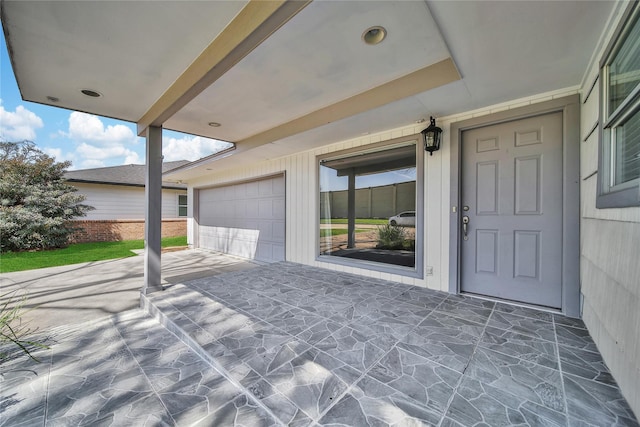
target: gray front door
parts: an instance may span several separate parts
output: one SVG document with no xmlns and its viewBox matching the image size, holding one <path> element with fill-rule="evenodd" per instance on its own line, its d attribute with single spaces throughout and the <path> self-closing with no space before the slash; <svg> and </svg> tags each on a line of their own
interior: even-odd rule
<svg viewBox="0 0 640 427">
<path fill-rule="evenodd" d="M 562 113 L 553 113 L 464 131 L 462 135 L 462 164 L 461 257 L 461 291 L 561 309 L 562 281 L 562 169 L 563 165 L 562 152 Z M 465 215 L 468 219 L 466 226 L 466 241 L 463 222 Z"/>
</svg>

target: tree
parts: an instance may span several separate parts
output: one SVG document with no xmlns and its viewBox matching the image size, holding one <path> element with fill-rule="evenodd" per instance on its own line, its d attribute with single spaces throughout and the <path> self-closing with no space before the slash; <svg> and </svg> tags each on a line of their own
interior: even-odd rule
<svg viewBox="0 0 640 427">
<path fill-rule="evenodd" d="M 77 189 L 67 184 L 64 178 L 64 173 L 71 164 L 70 162 L 59 162 L 41 151 L 31 141 L 13 142 L 0 141 L 0 252 L 63 247 L 68 244 L 68 237 L 74 230 L 69 221 L 77 217 L 84 216 L 92 207 L 81 204 L 85 196 L 76 193 Z"/>
</svg>

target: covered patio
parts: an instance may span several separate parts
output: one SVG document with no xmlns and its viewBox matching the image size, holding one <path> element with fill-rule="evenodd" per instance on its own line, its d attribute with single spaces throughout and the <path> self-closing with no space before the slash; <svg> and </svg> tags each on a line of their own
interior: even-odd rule
<svg viewBox="0 0 640 427">
<path fill-rule="evenodd" d="M 2 424 L 49 425 L 83 425 L 101 423 L 172 425 L 336 425 L 361 426 L 385 425 L 494 426 L 519 425 L 639 425 L 608 371 L 582 322 L 556 314 L 285 262 L 188 281 L 171 287 L 164 292 L 143 297 L 143 310 L 130 311 L 79 330 L 56 334 L 60 343 L 39 354 L 44 363 L 29 365 L 22 359 L 8 365 L 3 377 L 3 393 L 12 392 L 3 409 Z"/>
<path fill-rule="evenodd" d="M 52 347 L 44 395 L 38 406 L 44 423 L 90 424 L 105 419 L 172 425 L 492 425 L 636 425 L 640 402 L 640 263 L 640 181 L 636 134 L 629 132 L 627 152 L 614 149 L 628 118 L 640 123 L 639 4 L 625 1 L 500 2 L 251 0 L 247 1 L 85 2 L 0 1 L 0 14 L 13 69 L 24 100 L 129 121 L 146 140 L 146 221 L 144 277 L 140 279 L 143 307 L 161 321 L 160 325 L 138 312 L 131 318 L 113 317 L 104 342 L 119 344 L 102 352 L 101 332 L 74 331 L 76 347 Z M 320 162 L 381 154 L 411 144 L 416 147 L 414 267 L 320 254 Z M 235 245 L 254 260 L 261 245 L 276 264 L 164 288 L 161 278 L 161 184 L 163 180 L 188 184 L 188 243 L 195 248 L 224 251 Z M 163 128 L 230 142 L 235 146 L 162 175 Z M 442 129 L 442 148 L 427 156 L 421 133 L 432 116 Z M 4 414 L 15 425 L 25 401 L 8 393 Z M 29 375 L 14 379 L 19 390 L 35 390 Z M 548 308 L 552 313 L 507 305 L 513 301 Z M 619 53 L 629 72 L 610 73 Z M 98 348 L 77 359 L 85 338 Z M 348 214 L 347 234 L 354 235 L 354 215 Z M 623 103 L 606 118 L 606 103 Z M 629 170 L 618 180 L 614 163 Z M 504 302 L 468 298 L 469 292 Z"/>
</svg>

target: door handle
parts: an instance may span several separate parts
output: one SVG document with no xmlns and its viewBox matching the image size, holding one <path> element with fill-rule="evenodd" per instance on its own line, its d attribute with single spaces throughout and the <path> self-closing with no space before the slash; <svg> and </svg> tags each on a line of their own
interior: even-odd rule
<svg viewBox="0 0 640 427">
<path fill-rule="evenodd" d="M 463 231 L 463 238 L 465 241 L 468 240 L 468 231 L 469 217 L 466 215 L 462 217 Z"/>
</svg>

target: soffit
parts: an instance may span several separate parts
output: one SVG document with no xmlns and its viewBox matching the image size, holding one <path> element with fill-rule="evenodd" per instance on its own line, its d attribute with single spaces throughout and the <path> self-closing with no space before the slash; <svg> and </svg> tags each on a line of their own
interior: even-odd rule
<svg viewBox="0 0 640 427">
<path fill-rule="evenodd" d="M 610 1 L 580 1 L 429 1 L 429 7 L 458 66 L 470 96 L 465 102 L 454 103 L 453 108 L 456 113 L 558 89 L 580 85 L 588 65 L 616 2 Z M 418 95 L 419 100 L 429 105 L 429 93 Z"/>
<path fill-rule="evenodd" d="M 26 100 L 136 122 L 156 100 L 226 26 L 247 2 L 238 0 L 222 2 L 178 1 L 2 1 L 2 21 L 14 70 L 22 96 Z M 80 93 L 81 89 L 92 89 L 102 93 L 103 98 L 90 98 Z M 59 102 L 51 102 L 46 96 L 58 97 Z"/>
<path fill-rule="evenodd" d="M 397 2 L 323 1 L 314 1 L 239 63 L 164 124 L 170 128 L 214 135 L 219 139 L 237 142 L 381 85 L 448 58 L 450 55 L 424 2 Z M 384 26 L 389 34 L 383 42 L 374 46 L 366 45 L 361 39 L 362 32 L 374 25 Z M 221 127 L 214 130 L 208 129 L 208 122 L 222 123 Z"/>
</svg>

